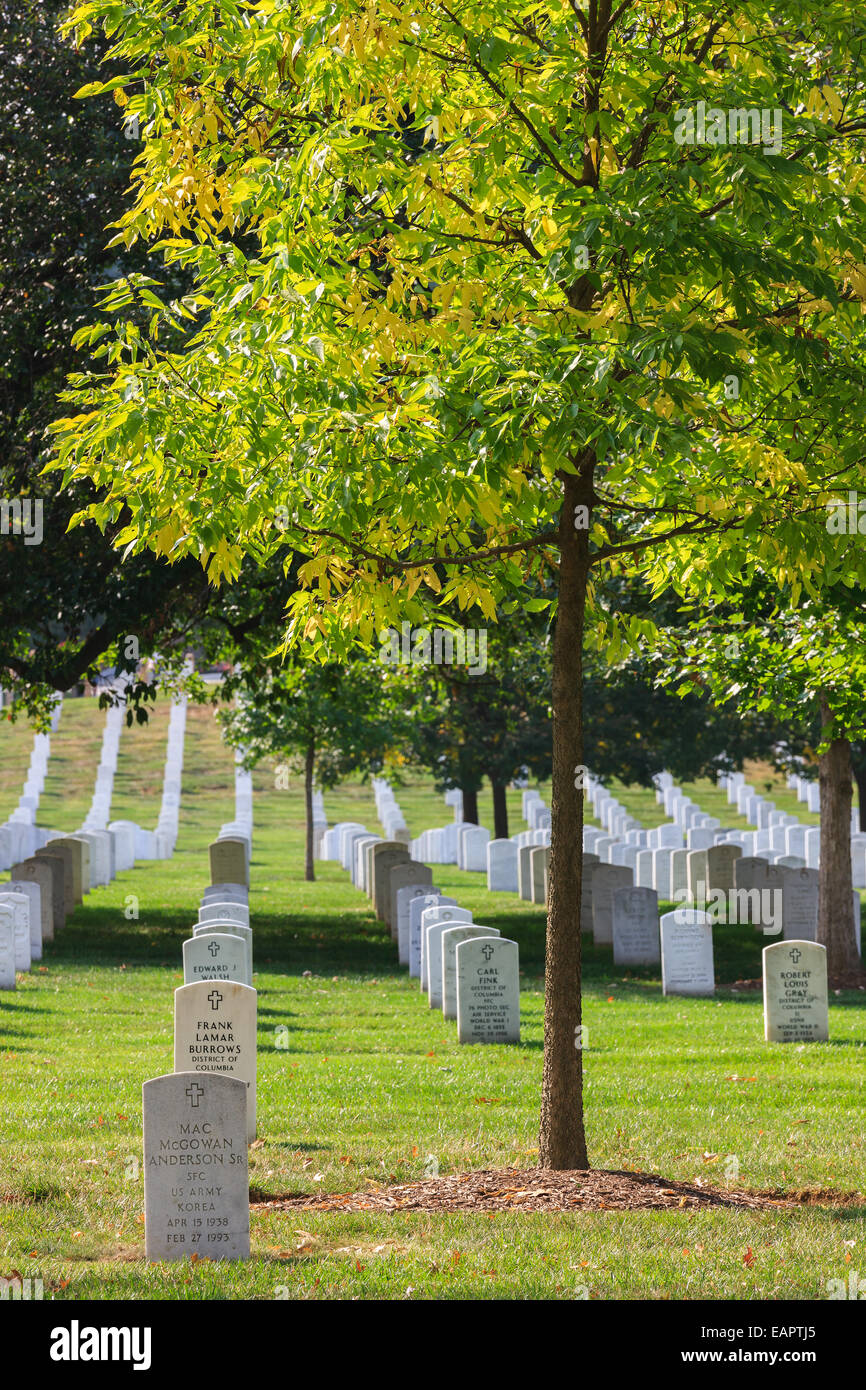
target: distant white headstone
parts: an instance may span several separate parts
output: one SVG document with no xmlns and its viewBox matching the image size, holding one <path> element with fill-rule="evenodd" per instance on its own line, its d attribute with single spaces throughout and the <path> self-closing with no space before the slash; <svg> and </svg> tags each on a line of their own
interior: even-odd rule
<svg viewBox="0 0 866 1390">
<path fill-rule="evenodd" d="M 414 898 L 410 904 L 409 970 L 410 978 L 421 978 L 422 941 L 422 915 L 427 908 L 439 905 L 457 906 L 456 900 L 436 892 Z"/>
<path fill-rule="evenodd" d="M 660 937 L 663 991 L 664 995 L 712 995 L 715 989 L 712 930 L 706 913 L 691 909 L 679 908 L 662 916 L 660 922 Z"/>
<path fill-rule="evenodd" d="M 425 910 L 422 914 L 422 927 L 421 988 L 427 991 L 430 1007 L 441 1007 L 441 954 L 440 941 L 443 924 L 472 923 L 471 911 L 458 907 L 439 905 Z"/>
<path fill-rule="evenodd" d="M 26 895 L 9 892 L 0 892 L 0 917 L 12 923 L 14 934 L 15 967 L 17 971 L 25 972 L 30 970 L 31 966 L 29 912 L 29 901 Z"/>
<path fill-rule="evenodd" d="M 210 902 L 200 907 L 198 916 L 200 922 L 236 921 L 249 927 L 249 908 L 246 902 L 236 901 Z"/>
<path fill-rule="evenodd" d="M 646 887 L 629 887 L 615 890 L 612 899 L 612 934 L 614 963 L 620 965 L 655 965 L 660 959 L 658 897 L 654 889 Z"/>
<path fill-rule="evenodd" d="M 518 875 L 517 871 L 518 857 L 517 845 L 511 839 L 498 839 L 489 841 L 486 848 L 487 858 L 487 881 L 488 891 L 517 893 L 518 889 Z"/>
<path fill-rule="evenodd" d="M 442 1007 L 444 1018 L 457 1020 L 457 972 L 456 949 L 461 942 L 479 937 L 498 937 L 502 934 L 498 930 L 472 924 L 467 925 L 459 924 L 455 926 L 445 926 L 441 938 L 442 966 Z"/>
<path fill-rule="evenodd" d="M 4 911 L 0 907 L 0 990 L 16 989 L 15 939 L 13 916 L 11 910 Z"/>
</svg>

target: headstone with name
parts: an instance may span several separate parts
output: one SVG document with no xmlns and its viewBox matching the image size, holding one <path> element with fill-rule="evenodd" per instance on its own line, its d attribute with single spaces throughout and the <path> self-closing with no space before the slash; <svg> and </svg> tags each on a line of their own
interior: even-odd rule
<svg viewBox="0 0 866 1390">
<path fill-rule="evenodd" d="M 247 977 L 243 982 L 252 987 L 253 965 L 253 954 L 252 929 L 240 923 L 224 921 L 208 923 L 198 923 L 193 926 L 193 937 L 228 934 L 240 938 L 244 944 Z"/>
<path fill-rule="evenodd" d="M 237 935 L 217 932 L 193 937 L 183 942 L 183 957 L 184 983 L 189 984 L 211 979 L 225 979 L 248 985 L 246 943 Z"/>
<path fill-rule="evenodd" d="M 825 1042 L 829 1037 L 826 947 L 811 941 L 783 940 L 765 947 L 763 951 L 763 984 L 765 1040 L 769 1042 Z"/>
<path fill-rule="evenodd" d="M 190 1072 L 156 1077 L 143 1084 L 144 1191 L 146 1259 L 151 1262 L 180 1259 L 194 1255 L 215 1259 L 249 1259 L 249 1181 L 247 1139 L 247 1088 L 243 1081 L 228 1075 Z"/>
<path fill-rule="evenodd" d="M 612 935 L 614 964 L 646 966 L 658 964 L 660 958 L 658 898 L 654 889 L 640 886 L 617 889 L 612 896 Z"/>
<path fill-rule="evenodd" d="M 204 1072 L 231 1075 L 244 1082 L 247 1088 L 247 1134 L 251 1142 L 256 1136 L 256 1055 L 257 991 L 248 985 L 231 981 L 202 981 L 175 989 L 174 1039 L 174 1064 L 176 1072 Z"/>
<path fill-rule="evenodd" d="M 663 995 L 712 995 L 715 989 L 712 929 L 706 913 L 692 909 L 680 908 L 661 916 L 660 935 Z"/>
<path fill-rule="evenodd" d="M 242 840 L 234 838 L 216 839 L 209 846 L 209 859 L 212 886 L 222 883 L 239 883 L 249 886 L 249 878 L 246 847 Z"/>
<path fill-rule="evenodd" d="M 458 1041 L 463 1044 L 519 1043 L 520 1039 L 519 978 L 519 953 L 517 943 L 504 938 L 489 937 L 464 940 L 456 948 L 456 981 Z"/>
</svg>

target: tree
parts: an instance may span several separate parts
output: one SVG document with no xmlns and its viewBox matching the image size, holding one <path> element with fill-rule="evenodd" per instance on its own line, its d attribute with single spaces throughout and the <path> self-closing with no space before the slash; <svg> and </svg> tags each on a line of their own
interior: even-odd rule
<svg viewBox="0 0 866 1390">
<path fill-rule="evenodd" d="M 583 763 L 582 644 L 593 571 L 639 569 L 658 592 L 676 582 L 710 606 L 751 566 L 816 584 L 822 568 L 861 563 L 834 550 L 816 513 L 827 485 L 854 486 L 861 475 L 863 227 L 862 25 L 841 1 L 749 0 L 720 11 L 716 3 L 483 3 L 465 17 L 445 4 L 220 4 L 219 13 L 192 3 L 163 17 L 96 0 L 79 6 L 73 22 L 82 39 L 98 21 L 112 27 L 128 74 L 122 84 L 146 137 L 135 204 L 122 219 L 121 241 L 150 240 L 195 274 L 196 329 L 183 353 L 164 348 L 158 334 L 179 312 L 148 285 L 118 287 L 113 304 L 134 306 L 146 290 L 157 328 L 147 337 L 123 330 L 98 346 L 109 372 L 78 384 L 75 416 L 60 426 L 59 466 L 106 489 L 106 503 L 90 512 L 106 525 L 127 505 L 132 515 L 116 543 L 181 558 L 206 552 L 211 579 L 234 578 L 245 552 L 267 563 L 276 543 L 275 505 L 283 507 L 284 539 L 307 552 L 288 636 L 337 653 L 351 630 L 370 643 L 379 627 L 424 616 L 433 602 L 486 613 L 543 577 L 554 579 L 552 822 L 540 1163 L 555 1168 L 586 1167 L 579 1027 L 582 798 L 574 774 Z M 650 624 L 623 620 L 610 655 L 648 635 Z"/>
<path fill-rule="evenodd" d="M 401 683 L 411 704 L 408 728 L 416 760 L 433 772 L 439 791 L 458 786 L 463 794 L 463 819 L 478 824 L 477 796 L 486 775 L 492 788 L 495 838 L 507 838 L 509 833 L 506 793 L 508 784 L 526 769 L 539 780 L 550 776 L 550 645 L 544 630 L 521 614 L 508 616 L 485 634 L 484 669 L 472 670 L 456 664 L 419 665 Z"/>
<path fill-rule="evenodd" d="M 81 479 L 60 491 L 40 477 L 46 458 L 45 429 L 57 413 L 57 398 L 68 373 L 87 359 L 71 345 L 74 335 L 92 323 L 97 289 L 125 269 L 143 270 L 147 258 L 137 247 L 121 253 L 106 248 L 105 224 L 121 213 L 137 145 L 125 137 L 117 105 L 111 101 L 84 105 L 72 99 L 76 86 L 99 75 L 105 42 L 80 50 L 55 31 L 66 4 L 0 0 L 0 99 L 4 128 L 0 168 L 0 492 L 11 510 L 0 541 L 0 665 L 4 684 L 32 716 L 47 719 L 55 690 L 68 688 L 103 663 L 134 670 L 136 658 L 124 659 L 125 648 L 151 652 L 158 631 L 163 648 L 170 644 L 170 628 L 179 634 L 210 594 L 199 566 L 188 560 L 175 568 L 147 553 L 122 562 L 108 535 L 92 524 L 66 536 L 69 518 L 97 496 L 91 483 Z M 131 689 L 130 704 L 146 709 L 146 686 Z M 18 535 L 16 505 L 25 509 Z M 171 280 L 178 292 L 183 279 L 176 271 Z"/>
<path fill-rule="evenodd" d="M 784 594 L 771 603 L 765 587 L 758 586 L 758 596 L 764 600 L 762 612 L 752 592 L 743 608 L 728 613 L 726 656 L 720 660 L 721 646 L 711 647 L 712 657 L 707 660 L 705 625 L 698 640 L 703 648 L 700 660 L 681 652 L 681 673 L 686 685 L 709 684 L 723 697 L 734 698 L 742 711 L 768 712 L 800 725 L 803 746 L 810 740 L 816 751 L 820 789 L 821 843 L 817 940 L 826 947 L 830 977 L 853 975 L 861 969 L 852 910 L 851 816 L 852 796 L 852 743 L 866 736 L 866 711 L 862 702 L 866 665 L 862 653 L 863 593 L 842 587 L 824 592 L 820 606 L 809 600 L 786 606 Z"/>
<path fill-rule="evenodd" d="M 332 663 L 323 665 L 297 660 L 291 665 L 271 672 L 251 664 L 226 684 L 222 697 L 236 696 L 234 707 L 219 712 L 229 743 L 243 752 L 245 766 L 252 767 L 266 757 L 278 757 L 285 764 L 277 775 L 286 775 L 293 760 L 303 768 L 306 830 L 305 853 L 305 880 L 314 881 L 314 862 L 313 785 L 328 789 L 355 771 L 366 774 L 381 770 L 395 734 L 396 720 L 389 712 L 385 683 L 380 670 L 368 663 Z"/>
</svg>

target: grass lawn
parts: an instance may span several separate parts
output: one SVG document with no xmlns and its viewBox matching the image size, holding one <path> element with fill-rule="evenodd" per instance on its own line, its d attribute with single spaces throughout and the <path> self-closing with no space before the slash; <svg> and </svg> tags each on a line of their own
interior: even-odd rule
<svg viewBox="0 0 866 1390">
<path fill-rule="evenodd" d="M 863 1131 L 866 995 L 844 994 L 831 999 L 830 1044 L 792 1047 L 764 1045 L 760 994 L 721 987 L 713 1000 L 664 999 L 653 971 L 614 969 L 609 951 L 585 949 L 586 1107 L 591 1160 L 596 1167 L 642 1170 L 686 1180 L 759 1189 L 828 1190 L 824 1203 L 761 1211 L 528 1213 L 448 1215 L 253 1211 L 250 1263 L 145 1266 L 141 1171 L 141 1082 L 172 1067 L 172 990 L 182 982 L 181 951 L 207 878 L 207 843 L 233 814 L 233 765 L 209 711 L 189 708 L 178 850 L 172 861 L 142 864 L 90 895 L 16 992 L 0 995 L 3 1104 L 0 1113 L 0 1275 L 40 1277 L 57 1298 L 687 1298 L 824 1299 L 828 1280 L 866 1269 L 866 1198 L 846 1202 L 832 1193 L 866 1192 L 866 1149 Z M 276 790 L 272 769 L 256 771 L 251 906 L 259 996 L 259 1137 L 249 1156 L 253 1201 L 289 1193 L 363 1190 L 423 1176 L 436 1163 L 440 1172 L 534 1163 L 542 1054 L 543 911 L 507 894 L 488 895 L 482 876 L 436 865 L 436 884 L 521 945 L 523 1039 L 519 1047 L 459 1048 L 455 1024 L 442 1021 L 396 963 L 396 948 L 337 864 L 317 864 L 317 883 L 303 882 L 302 789 Z M 69 701 L 56 734 L 39 823 L 70 831 L 80 823 L 90 802 L 103 721 L 93 700 Z M 151 727 L 123 732 L 112 814 L 156 825 L 168 708 L 160 702 Z M 759 974 L 762 938 L 748 928 L 718 928 L 715 971 L 722 982 Z M 0 725 L 0 816 L 8 815 L 20 792 L 32 737 L 25 726 Z M 451 818 L 442 798 L 420 777 L 396 791 L 413 833 Z M 329 821 L 354 818 L 379 831 L 370 787 L 349 784 L 325 796 Z M 664 819 L 651 794 L 619 788 L 616 794 L 648 825 Z M 715 788 L 703 783 L 687 790 L 717 815 Z M 510 793 L 511 833 L 523 828 L 519 793 Z M 481 795 L 481 820 L 493 823 L 489 795 Z M 740 820 L 725 806 L 724 825 Z M 286 1027 L 289 1049 L 276 1045 Z"/>
</svg>

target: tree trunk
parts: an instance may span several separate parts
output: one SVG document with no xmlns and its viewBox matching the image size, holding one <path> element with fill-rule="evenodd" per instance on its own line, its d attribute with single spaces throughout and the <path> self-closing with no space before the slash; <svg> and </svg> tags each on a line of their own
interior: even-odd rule
<svg viewBox="0 0 866 1390">
<path fill-rule="evenodd" d="M 493 799 L 494 831 L 494 839 L 508 839 L 508 814 L 505 784 L 490 777 Z"/>
<path fill-rule="evenodd" d="M 315 756 L 315 746 L 311 741 L 306 750 L 304 779 L 306 831 L 305 881 L 315 881 L 314 864 L 313 794 L 313 779 Z"/>
<path fill-rule="evenodd" d="M 828 974 L 832 976 L 857 970 L 860 965 L 854 929 L 850 831 L 852 796 L 852 777 L 850 745 L 847 739 L 837 737 L 819 757 L 820 811 L 821 827 L 820 847 L 818 941 L 826 947 Z M 822 724 L 826 727 L 833 721 L 828 699 L 821 695 Z"/>
<path fill-rule="evenodd" d="M 580 913 L 582 866 L 583 790 L 576 787 L 576 771 L 583 759 L 582 649 L 587 578 L 589 565 L 588 528 L 575 528 L 575 506 L 592 504 L 592 457 L 584 455 L 580 475 L 565 475 L 559 530 L 560 563 L 559 590 L 553 654 L 553 746 L 551 844 L 548 886 L 545 992 L 544 1054 L 539 1149 L 539 1166 L 559 1170 L 588 1168 L 583 1116 L 582 1047 L 577 1046 L 581 1021 L 581 954 Z"/>
<path fill-rule="evenodd" d="M 470 790 L 462 789 L 462 811 L 464 823 L 479 825 L 478 812 L 478 795 L 477 790 Z"/>
</svg>

